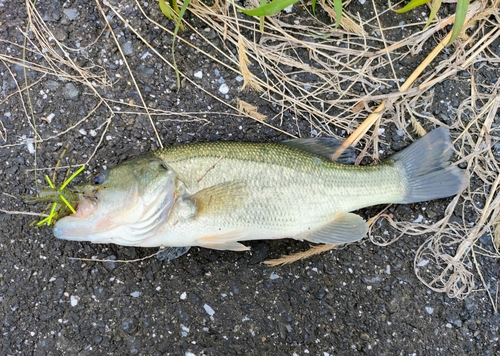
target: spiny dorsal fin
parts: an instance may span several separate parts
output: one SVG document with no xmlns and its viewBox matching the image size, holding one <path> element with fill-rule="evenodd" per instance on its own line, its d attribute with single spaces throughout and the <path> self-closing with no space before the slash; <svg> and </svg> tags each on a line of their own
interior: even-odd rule
<svg viewBox="0 0 500 356">
<path fill-rule="evenodd" d="M 331 160 L 337 149 L 341 146 L 342 142 L 334 138 L 319 137 L 321 138 L 312 138 L 294 139 L 282 141 L 281 143 L 291 147 L 311 153 L 322 157 Z M 336 162 L 344 164 L 354 164 L 356 158 L 354 148 L 349 146 L 340 156 L 336 161 Z"/>
<path fill-rule="evenodd" d="M 225 182 L 202 190 L 191 196 L 190 199 L 196 206 L 196 216 L 220 214 L 232 211 L 239 206 L 240 206 L 243 200 L 247 195 L 245 188 L 246 184 L 243 182 Z"/>
</svg>

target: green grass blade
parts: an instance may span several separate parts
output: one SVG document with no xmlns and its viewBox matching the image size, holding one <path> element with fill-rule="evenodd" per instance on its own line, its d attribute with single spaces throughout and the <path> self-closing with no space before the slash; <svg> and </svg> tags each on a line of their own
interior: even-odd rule
<svg viewBox="0 0 500 356">
<path fill-rule="evenodd" d="M 409 11 L 421 5 L 428 3 L 431 0 L 412 0 L 412 1 L 402 8 L 397 10 L 393 9 L 394 12 L 399 13 L 404 13 Z M 393 7 L 391 6 L 390 6 L 391 8 Z"/>
<path fill-rule="evenodd" d="M 298 0 L 275 0 L 267 4 L 254 9 L 248 10 L 242 9 L 241 11 L 245 14 L 249 16 L 266 16 L 275 14 L 289 6 L 294 4 L 298 2 Z"/>
<path fill-rule="evenodd" d="M 469 5 L 469 0 L 457 0 L 457 4 L 455 17 L 455 21 L 453 26 L 452 35 L 448 44 L 446 45 L 448 45 L 454 42 L 454 41 L 459 35 L 462 29 L 465 22 L 467 12 Z"/>
<path fill-rule="evenodd" d="M 425 29 L 429 26 L 431 22 L 435 17 L 441 5 L 442 1 L 443 0 L 433 0 L 431 4 L 431 11 L 429 15 L 429 17 L 426 24 L 424 28 Z"/>
<path fill-rule="evenodd" d="M 342 14 L 342 0 L 333 0 L 334 9 L 336 14 L 336 23 L 335 27 L 337 28 L 339 25 L 341 20 Z"/>
</svg>

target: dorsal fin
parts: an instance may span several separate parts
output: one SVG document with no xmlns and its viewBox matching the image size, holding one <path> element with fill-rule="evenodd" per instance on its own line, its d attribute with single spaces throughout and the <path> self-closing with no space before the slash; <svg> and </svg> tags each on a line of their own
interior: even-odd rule
<svg viewBox="0 0 500 356">
<path fill-rule="evenodd" d="M 321 137 L 319 138 L 306 138 L 286 140 L 281 142 L 281 143 L 291 147 L 311 153 L 332 161 L 332 158 L 337 149 L 342 145 L 342 141 L 332 138 Z M 336 161 L 337 163 L 348 164 L 354 164 L 356 158 L 354 148 L 349 146 L 340 156 Z"/>
</svg>

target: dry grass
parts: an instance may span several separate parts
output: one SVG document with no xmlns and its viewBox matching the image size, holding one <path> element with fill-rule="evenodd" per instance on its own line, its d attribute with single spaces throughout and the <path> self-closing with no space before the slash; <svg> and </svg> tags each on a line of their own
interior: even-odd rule
<svg viewBox="0 0 500 356">
<path fill-rule="evenodd" d="M 433 86 L 465 70 L 470 74 L 471 96 L 461 104 L 451 127 L 456 135 L 457 162 L 465 165 L 474 184 L 449 204 L 442 219 L 432 224 L 396 221 L 391 215 L 383 213 L 371 221 L 371 241 L 383 245 L 391 243 L 396 239 L 385 240 L 374 222 L 386 221 L 400 236 L 427 234 L 428 238 L 415 255 L 415 272 L 422 282 L 433 290 L 447 293 L 451 297 L 463 298 L 476 289 L 477 279 L 481 280 L 482 288 L 486 286 L 476 254 L 498 259 L 500 208 L 498 190 L 500 172 L 491 144 L 498 141 L 499 132 L 492 123 L 498 116 L 500 82 L 485 84 L 476 77 L 480 66 L 499 66 L 500 60 L 494 53 L 492 44 L 500 35 L 500 19 L 497 4 L 475 1 L 471 6 L 467 21 L 468 36 L 449 49 L 447 59 L 435 64 L 432 60 L 445 48 L 440 44 L 404 82 L 395 63 L 422 50 L 431 38 L 439 38 L 441 29 L 452 22 L 453 17 L 438 19 L 425 31 L 420 31 L 425 22 L 412 24 L 413 33 L 400 41 L 389 40 L 386 34 L 394 29 L 383 27 L 380 19 L 383 13 L 376 13 L 372 18 L 362 19 L 346 13 L 346 18 L 355 19 L 356 29 L 350 32 L 321 23 L 313 18 L 295 23 L 290 14 L 266 18 L 265 33 L 260 33 L 258 21 L 237 15 L 229 4 L 217 2 L 211 7 L 193 0 L 189 11 L 226 43 L 224 48 L 214 47 L 210 54 L 194 46 L 184 33 L 179 34 L 179 44 L 196 48 L 200 55 L 224 67 L 228 71 L 242 75 L 244 79 L 242 90 L 256 90 L 261 98 L 282 108 L 274 117 L 263 117 L 252 103 L 241 102 L 234 106 L 200 85 L 185 73 L 180 73 L 183 80 L 220 103 L 233 115 L 245 116 L 289 135 L 279 126 L 285 119 L 285 112 L 293 113 L 296 120 L 308 120 L 313 135 L 335 136 L 335 127 L 353 134 L 346 144 L 359 144 L 362 149 L 359 160 L 366 156 L 378 161 L 379 129 L 391 125 L 408 134 L 423 135 L 425 126 L 444 125 L 427 110 L 433 99 Z M 155 133 L 158 147 L 163 145 L 153 122 L 163 120 L 198 121 L 201 126 L 209 122 L 208 113 L 183 113 L 160 110 L 149 107 L 141 94 L 139 103 L 128 103 L 103 97 L 102 89 L 113 84 L 113 80 L 128 80 L 142 94 L 142 89 L 135 79 L 134 69 L 129 66 L 104 11 L 96 0 L 97 6 L 128 69 L 128 78 L 109 78 L 98 62 L 83 67 L 77 63 L 75 51 L 56 40 L 30 1 L 26 1 L 30 26 L 27 34 L 29 58 L 39 54 L 44 61 L 30 61 L 0 53 L 0 60 L 7 66 L 17 64 L 44 74 L 39 81 L 45 77 L 61 77 L 85 86 L 94 103 L 85 116 L 75 118 L 65 129 L 50 137 L 41 138 L 37 133 L 37 118 L 31 111 L 27 92 L 39 82 L 28 83 L 9 93 L 0 101 L 0 105 L 16 94 L 22 99 L 25 115 L 34 132 L 33 141 L 39 145 L 56 139 L 97 115 L 108 118 L 96 127 L 101 139 L 84 162 L 75 162 L 74 167 L 88 163 L 102 142 L 116 114 L 147 115 Z M 133 24 L 127 23 L 129 28 L 156 59 L 172 67 L 169 55 L 160 53 Z M 139 1 L 131 2 L 140 9 L 144 21 L 154 24 L 167 36 L 173 36 L 172 31 L 150 17 Z M 496 250 L 488 250 L 478 245 L 478 239 L 485 234 L 495 237 Z M 108 13 L 114 14 L 115 21 L 126 23 L 119 6 L 106 4 Z M 185 22 L 186 28 L 199 39 L 210 43 L 203 32 Z M 463 224 L 450 223 L 450 217 L 457 211 L 461 212 Z M 0 125 L 0 139 L 4 141 L 13 134 Z M 25 142 L 9 142 L 1 147 L 24 146 Z M 390 70 L 392 77 L 382 77 L 378 74 Z M 88 46 L 98 46 L 99 38 Z M 432 61 L 434 68 L 427 68 Z M 388 94 L 383 88 L 391 88 Z M 475 215 L 475 221 L 467 221 Z M 446 37 L 439 42 L 446 43 Z"/>
</svg>

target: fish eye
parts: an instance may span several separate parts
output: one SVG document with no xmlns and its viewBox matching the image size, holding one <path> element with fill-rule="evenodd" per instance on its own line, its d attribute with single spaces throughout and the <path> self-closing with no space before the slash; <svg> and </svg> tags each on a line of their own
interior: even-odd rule
<svg viewBox="0 0 500 356">
<path fill-rule="evenodd" d="M 93 185 L 99 185 L 103 183 L 106 177 L 105 176 L 102 172 L 99 172 L 91 177 L 90 182 Z"/>
</svg>

